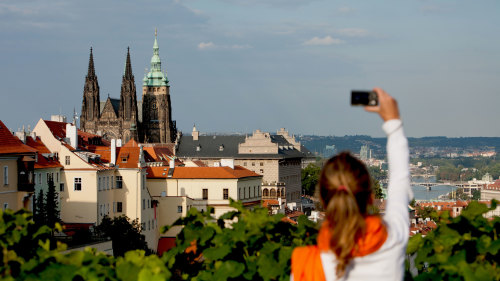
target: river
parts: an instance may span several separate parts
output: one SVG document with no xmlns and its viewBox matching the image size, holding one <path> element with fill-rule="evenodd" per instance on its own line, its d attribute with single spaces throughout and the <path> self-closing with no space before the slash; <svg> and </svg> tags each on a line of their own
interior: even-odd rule
<svg viewBox="0 0 500 281">
<path fill-rule="evenodd" d="M 449 193 L 454 190 L 456 190 L 456 187 L 447 185 L 437 185 L 432 187 L 430 191 L 427 190 L 427 188 L 419 185 L 412 185 L 411 187 L 413 191 L 415 200 L 437 200 L 439 196 Z M 431 177 L 427 179 L 420 177 L 412 177 L 412 182 L 425 182 L 436 183 L 436 177 Z"/>
</svg>

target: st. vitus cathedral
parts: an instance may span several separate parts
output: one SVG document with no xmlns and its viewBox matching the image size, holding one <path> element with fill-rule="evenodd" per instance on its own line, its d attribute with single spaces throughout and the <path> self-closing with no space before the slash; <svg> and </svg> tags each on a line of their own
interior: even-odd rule
<svg viewBox="0 0 500 281">
<path fill-rule="evenodd" d="M 121 139 L 125 143 L 132 139 L 139 142 L 152 143 L 171 143 L 175 141 L 176 133 L 176 125 L 171 116 L 170 88 L 166 73 L 162 72 L 156 33 L 153 48 L 153 55 L 151 61 L 151 69 L 145 76 L 143 80 L 142 102 L 137 101 L 135 84 L 130 57 L 130 52 L 128 48 L 124 74 L 122 80 L 120 99 L 109 98 L 101 105 L 98 81 L 95 72 L 92 47 L 90 53 L 88 71 L 85 81 L 80 122 L 80 129 L 86 132 L 101 135 L 107 139 Z"/>
</svg>

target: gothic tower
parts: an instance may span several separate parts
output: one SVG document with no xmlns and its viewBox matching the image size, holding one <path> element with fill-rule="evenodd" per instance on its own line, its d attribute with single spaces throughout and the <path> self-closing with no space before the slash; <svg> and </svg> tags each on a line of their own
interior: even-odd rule
<svg viewBox="0 0 500 281">
<path fill-rule="evenodd" d="M 159 55 L 159 49 L 157 41 L 157 33 L 155 29 L 155 39 L 153 47 L 153 55 L 151 61 L 151 68 L 148 74 L 143 78 L 143 93 L 142 104 L 143 108 L 142 112 L 143 116 L 142 121 L 142 141 L 149 143 L 169 143 L 173 142 L 176 135 L 176 129 L 175 122 L 171 117 L 171 107 L 169 89 L 169 82 L 166 73 L 164 74 L 161 69 L 161 61 Z"/>
<path fill-rule="evenodd" d="M 123 139 L 125 143 L 132 139 L 138 141 L 137 132 L 138 113 L 137 106 L 136 89 L 135 84 L 134 77 L 132 73 L 132 68 L 130 58 L 130 51 L 128 47 L 127 51 L 127 55 L 124 73 L 122 80 L 120 100 L 119 114 L 119 118 L 122 123 L 121 134 Z"/>
<path fill-rule="evenodd" d="M 99 121 L 100 113 L 100 100 L 99 87 L 97 77 L 95 73 L 93 57 L 93 51 L 91 47 L 90 53 L 88 69 L 88 73 L 85 79 L 85 82 L 83 96 L 82 107 L 80 123 L 80 128 L 85 131 L 92 133 L 96 133 L 97 129 L 97 122 Z"/>
</svg>

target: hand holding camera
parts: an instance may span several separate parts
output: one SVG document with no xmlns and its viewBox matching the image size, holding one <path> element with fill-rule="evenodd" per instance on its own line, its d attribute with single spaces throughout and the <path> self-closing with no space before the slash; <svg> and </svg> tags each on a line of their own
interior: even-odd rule
<svg viewBox="0 0 500 281">
<path fill-rule="evenodd" d="M 383 120 L 386 121 L 394 119 L 400 119 L 397 101 L 383 90 L 379 88 L 374 88 L 373 91 L 351 91 L 351 105 L 364 105 L 365 110 L 370 112 L 374 112 L 378 113 Z"/>
</svg>

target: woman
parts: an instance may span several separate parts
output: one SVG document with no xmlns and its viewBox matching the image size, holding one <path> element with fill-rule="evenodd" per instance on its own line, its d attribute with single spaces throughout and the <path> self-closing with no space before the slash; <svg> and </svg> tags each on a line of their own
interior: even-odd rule
<svg viewBox="0 0 500 281">
<path fill-rule="evenodd" d="M 404 134 L 396 101 L 381 89 L 375 87 L 374 91 L 378 94 L 379 106 L 365 106 L 366 111 L 378 113 L 384 121 L 383 129 L 387 136 L 387 151 L 389 166 L 389 177 L 388 196 L 384 218 L 369 214 L 369 207 L 373 201 L 373 192 L 368 171 L 362 163 L 347 153 L 342 153 L 330 159 L 322 169 L 319 182 L 319 192 L 322 203 L 326 211 L 326 217 L 318 236 L 318 245 L 296 248 L 292 255 L 292 280 L 298 281 L 335 280 L 402 280 L 404 276 L 404 267 L 405 253 L 409 235 L 409 222 L 408 203 L 413 194 L 410 187 L 409 154 L 407 140 Z"/>
</svg>

